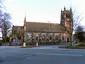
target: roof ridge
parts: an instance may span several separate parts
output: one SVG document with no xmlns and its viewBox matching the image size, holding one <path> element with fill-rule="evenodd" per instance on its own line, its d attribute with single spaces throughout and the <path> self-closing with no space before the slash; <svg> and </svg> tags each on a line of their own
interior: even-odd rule
<svg viewBox="0 0 85 64">
<path fill-rule="evenodd" d="M 42 22 L 25 22 L 28 23 L 38 23 L 49 24 L 57 24 L 59 23 L 54 23 Z"/>
</svg>

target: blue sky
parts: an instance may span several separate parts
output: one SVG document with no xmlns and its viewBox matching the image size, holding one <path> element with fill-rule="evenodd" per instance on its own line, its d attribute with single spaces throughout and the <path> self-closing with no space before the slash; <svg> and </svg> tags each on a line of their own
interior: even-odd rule
<svg viewBox="0 0 85 64">
<path fill-rule="evenodd" d="M 71 7 L 80 14 L 81 14 L 81 18 L 83 16 L 84 18 L 85 15 L 85 11 L 84 13 L 85 9 L 81 6 L 84 5 L 85 0 L 84 2 L 84 0 L 6 0 L 5 3 L 4 3 L 7 8 L 8 12 L 10 13 L 12 17 L 12 21 L 13 25 L 23 25 L 24 17 L 26 13 L 26 15 L 27 21 L 40 22 L 45 22 L 56 23 L 60 23 L 60 14 L 61 8 L 63 11 L 64 6 L 68 9 Z M 84 26 L 85 21 L 84 23 L 84 19 L 81 21 L 82 26 L 83 24 Z"/>
</svg>

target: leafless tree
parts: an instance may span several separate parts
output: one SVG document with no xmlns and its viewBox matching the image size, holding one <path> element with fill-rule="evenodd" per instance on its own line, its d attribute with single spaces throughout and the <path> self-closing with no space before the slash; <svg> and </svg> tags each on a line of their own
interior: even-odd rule
<svg viewBox="0 0 85 64">
<path fill-rule="evenodd" d="M 83 18 L 82 19 L 80 14 L 76 13 L 76 11 L 73 12 L 72 8 L 71 11 L 71 43 L 73 47 L 73 31 L 74 33 L 79 24 L 82 20 Z"/>
<path fill-rule="evenodd" d="M 3 5 L 3 1 L 5 0 L 0 0 L 0 28 L 2 29 L 1 33 L 2 31 L 2 37 L 5 42 L 6 42 L 8 32 L 10 31 L 11 23 L 10 21 L 11 17 L 9 13 L 8 12 L 4 12 L 3 9 L 5 10 L 5 6 Z"/>
</svg>

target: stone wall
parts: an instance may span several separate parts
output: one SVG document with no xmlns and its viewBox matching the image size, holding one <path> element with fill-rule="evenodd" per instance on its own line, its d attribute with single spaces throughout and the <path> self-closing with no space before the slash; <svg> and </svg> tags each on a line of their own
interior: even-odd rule
<svg viewBox="0 0 85 64">
<path fill-rule="evenodd" d="M 63 33 L 30 33 L 26 32 L 24 35 L 24 41 L 28 43 L 32 43 L 43 42 L 41 43 L 48 42 L 55 42 L 56 43 L 65 42 L 65 38 Z"/>
</svg>

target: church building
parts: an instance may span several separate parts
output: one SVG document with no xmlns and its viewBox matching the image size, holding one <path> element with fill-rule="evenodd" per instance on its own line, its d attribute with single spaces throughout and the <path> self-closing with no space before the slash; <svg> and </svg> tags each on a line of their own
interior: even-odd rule
<svg viewBox="0 0 85 64">
<path fill-rule="evenodd" d="M 46 23 L 34 22 L 30 22 L 26 20 L 26 16 L 24 19 L 24 26 L 13 26 L 12 29 L 12 34 L 10 40 L 11 42 L 13 39 L 17 39 L 21 42 L 20 43 L 26 42 L 27 43 L 38 43 L 36 42 L 41 43 L 57 43 L 55 44 L 60 43 L 66 43 L 70 41 L 70 37 L 71 27 L 71 21 L 72 11 L 70 7 L 70 10 L 66 10 L 66 8 L 64 8 L 63 12 L 61 9 L 61 17 L 60 24 L 54 23 L 56 24 L 52 23 Z"/>
</svg>

